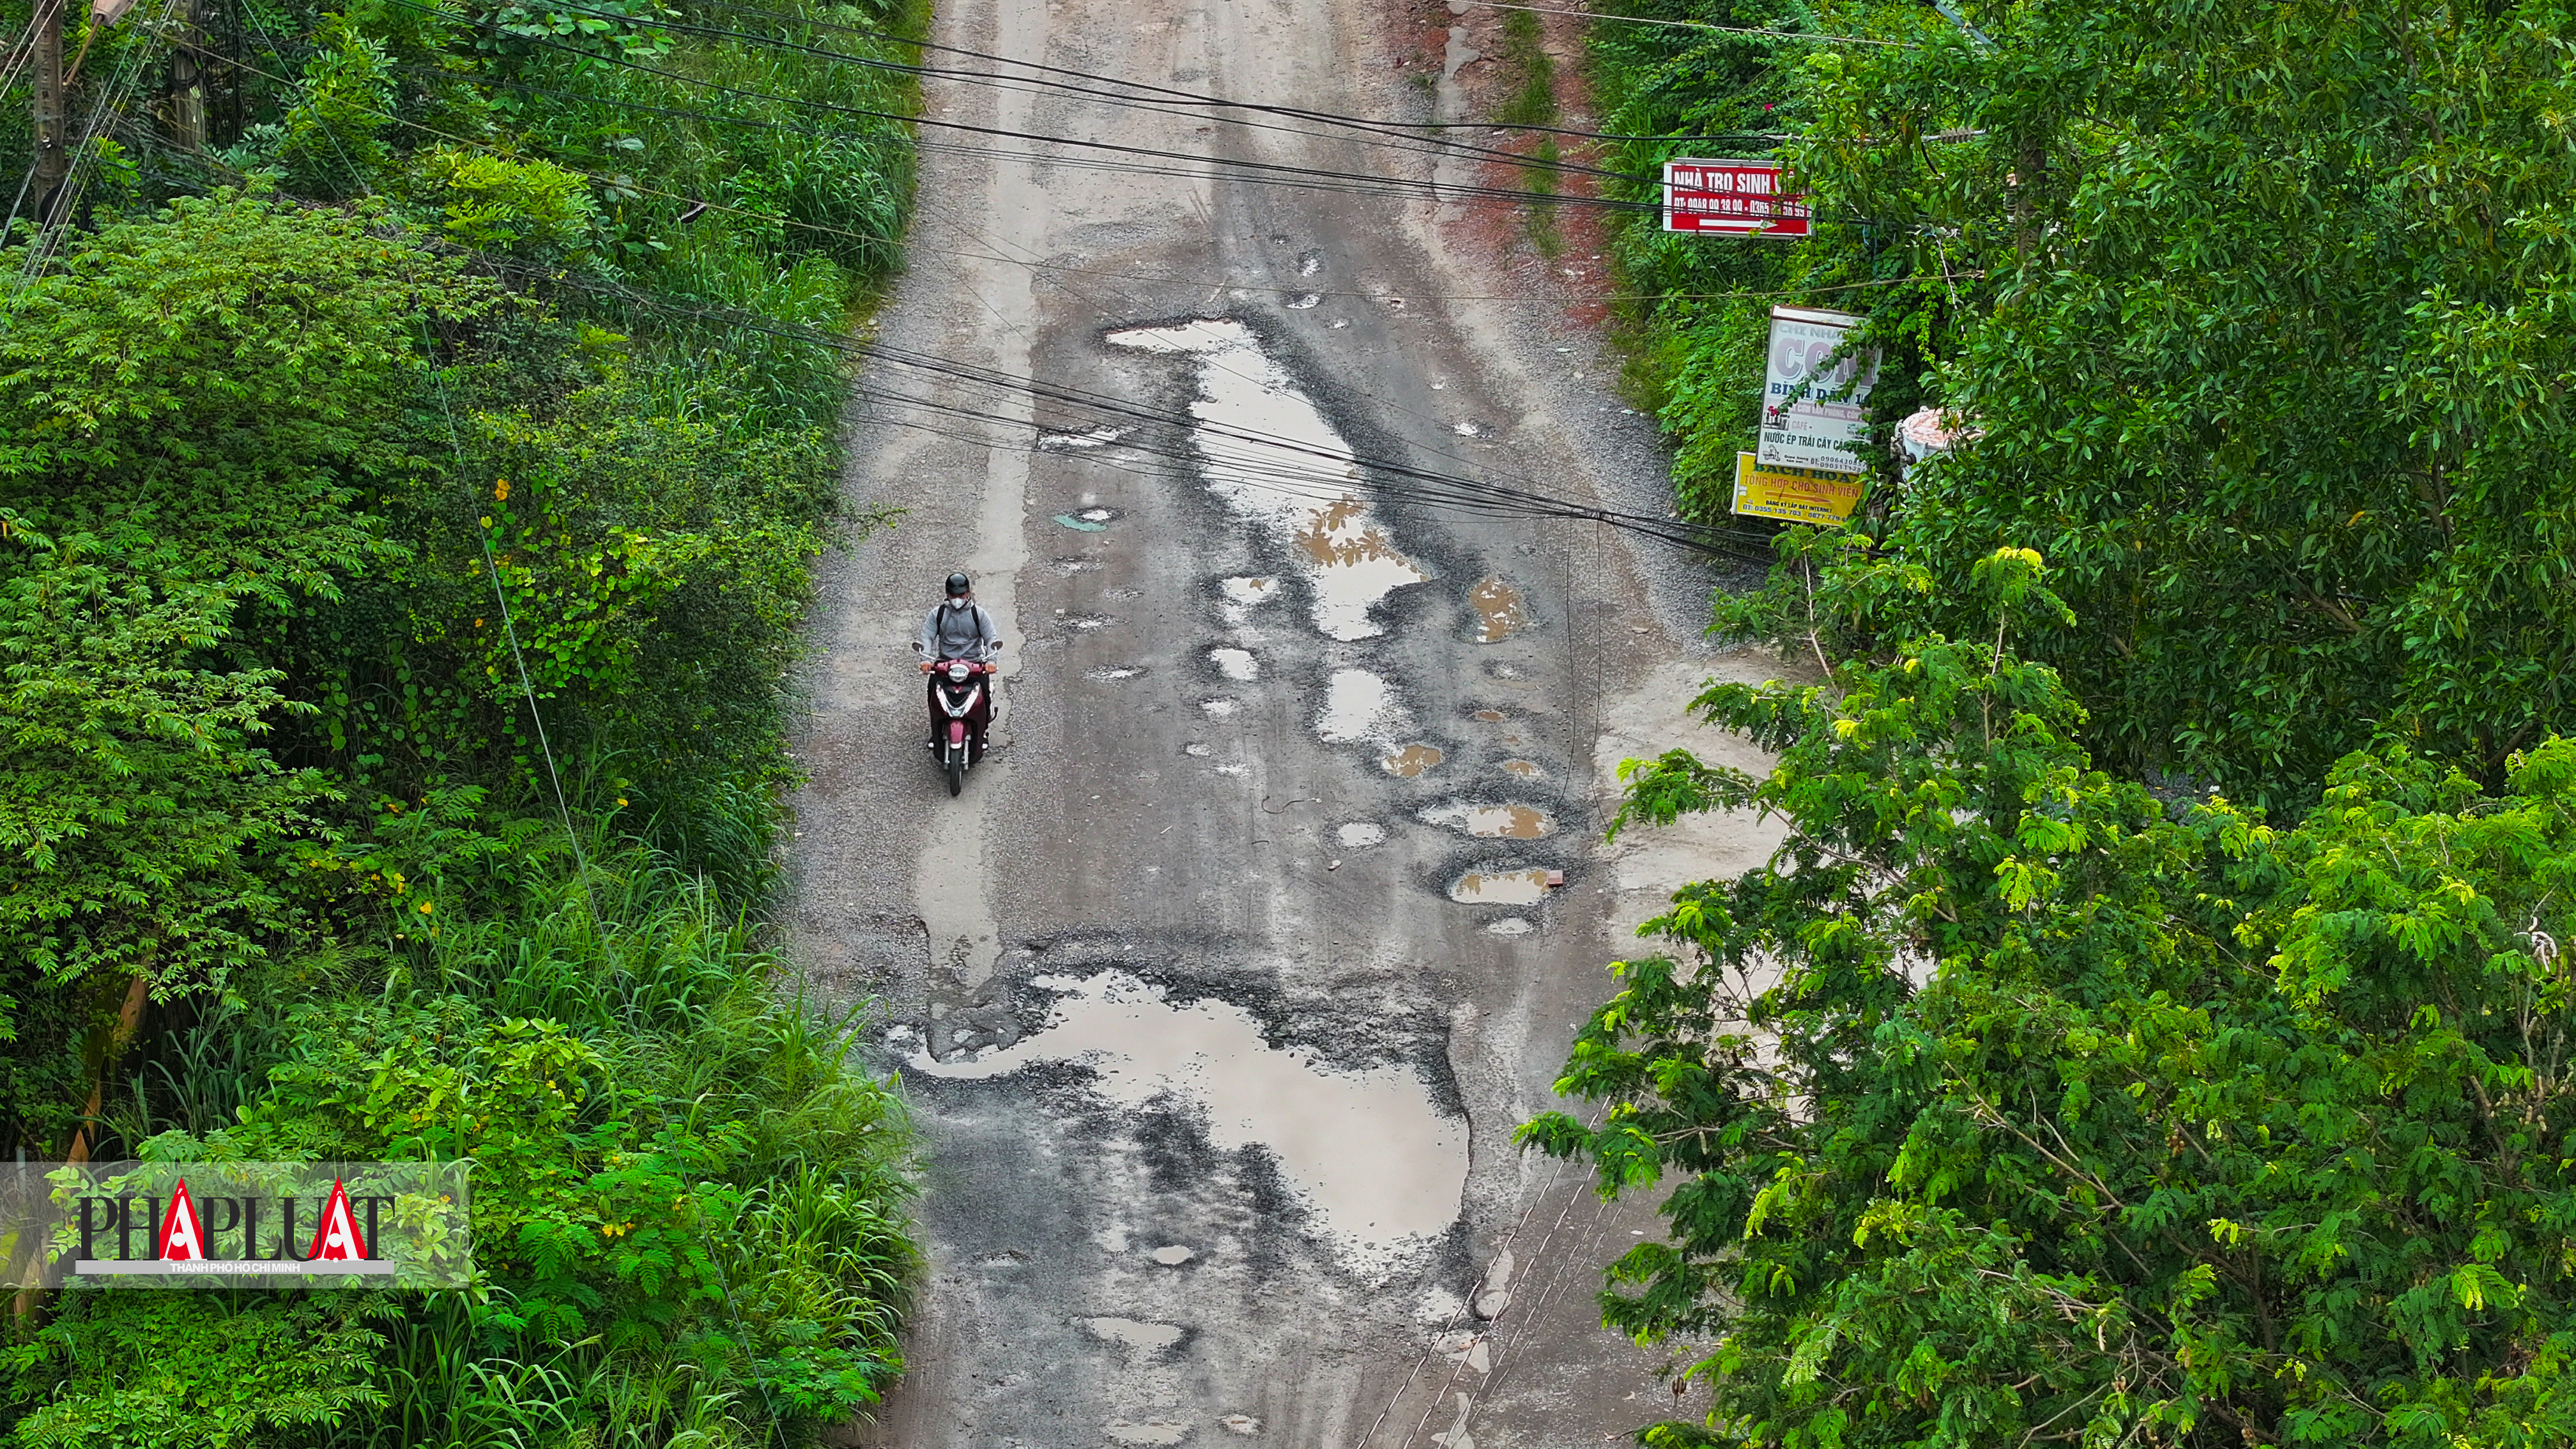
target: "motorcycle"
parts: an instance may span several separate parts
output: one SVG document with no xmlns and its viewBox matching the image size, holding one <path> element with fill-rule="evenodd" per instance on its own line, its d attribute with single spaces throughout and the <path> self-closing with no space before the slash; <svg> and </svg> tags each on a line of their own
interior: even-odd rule
<svg viewBox="0 0 2576 1449">
<path fill-rule="evenodd" d="M 998 662 L 961 659 L 921 660 L 920 669 L 932 677 L 935 702 L 943 717 L 944 737 L 935 742 L 952 797 L 961 793 L 965 772 L 984 757 L 992 714 L 992 696 L 988 677 L 999 673 Z"/>
</svg>

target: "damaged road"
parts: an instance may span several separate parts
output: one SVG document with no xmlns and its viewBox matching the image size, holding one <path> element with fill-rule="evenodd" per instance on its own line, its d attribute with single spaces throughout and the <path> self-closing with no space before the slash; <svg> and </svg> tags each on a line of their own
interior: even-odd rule
<svg viewBox="0 0 2576 1449">
<path fill-rule="evenodd" d="M 854 433 L 852 503 L 906 512 L 829 563 L 816 617 L 795 854 L 795 952 L 817 994 L 885 1001 L 866 1048 L 903 1079 L 931 1158 L 922 1210 L 931 1262 L 904 1383 L 855 1442 L 890 1449 L 1258 1442 L 1351 1449 L 1591 1444 L 1659 1417 L 1661 1359 L 1598 1328 L 1599 1267 L 1653 1226 L 1645 1202 L 1600 1205 L 1582 1174 L 1517 1152 L 1511 1129 L 1556 1103 L 1548 1087 L 1657 882 L 1702 859 L 1602 852 L 1605 740 L 1688 739 L 1673 673 L 1725 672 L 1726 661 L 1682 661 L 1709 579 L 1583 524 L 1456 511 L 1372 477 L 1363 459 L 1535 487 L 1582 505 L 1661 508 L 1662 480 L 1645 428 L 1567 372 L 1565 347 L 1444 247 L 1441 217 L 1347 194 L 1067 166 L 1043 144 L 926 153 L 910 274 L 880 320 L 885 344 L 1124 401 L 1159 418 L 1110 427 L 1007 390 L 943 392 L 979 423 L 867 402 Z M 959 0 L 939 16 L 942 42 L 1050 64 L 1363 115 L 1398 111 L 1369 11 L 1321 0 L 1233 8 L 1164 0 Z M 1009 642 L 996 751 L 952 801 L 921 748 L 922 696 L 907 643 L 950 569 L 968 570 Z M 1198 126 L 1187 116 L 934 81 L 932 114 L 996 128 L 1355 171 L 1428 170 L 1428 162 L 1325 137 Z M 922 394 L 922 379 L 880 363 L 867 380 Z M 1759 837 L 1721 822 L 1718 849 L 1755 851 Z"/>
</svg>

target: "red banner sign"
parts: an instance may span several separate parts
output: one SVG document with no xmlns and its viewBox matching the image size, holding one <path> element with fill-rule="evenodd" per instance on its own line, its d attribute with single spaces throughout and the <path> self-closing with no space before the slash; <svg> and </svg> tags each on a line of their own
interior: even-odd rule
<svg viewBox="0 0 2576 1449">
<path fill-rule="evenodd" d="M 1789 190 L 1790 179 L 1782 166 L 1774 162 L 1741 160 L 1673 160 L 1664 165 L 1663 225 L 1666 231 L 1771 237 L 1803 237 L 1809 235 L 1811 213 L 1802 195 Z"/>
</svg>

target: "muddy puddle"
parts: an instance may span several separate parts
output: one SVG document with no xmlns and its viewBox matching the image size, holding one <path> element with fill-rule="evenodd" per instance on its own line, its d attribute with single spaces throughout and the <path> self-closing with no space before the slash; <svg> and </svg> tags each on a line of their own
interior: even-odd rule
<svg viewBox="0 0 2576 1449">
<path fill-rule="evenodd" d="M 1449 898 L 1460 903 L 1491 905 L 1528 905 L 1542 900 L 1547 894 L 1549 872 L 1544 868 L 1485 867 L 1463 874 L 1448 889 Z"/>
<path fill-rule="evenodd" d="M 1521 779 L 1534 780 L 1545 778 L 1544 769 L 1533 761 L 1515 758 L 1502 761 L 1498 767 L 1502 772 Z"/>
<path fill-rule="evenodd" d="M 1251 329 L 1233 319 L 1200 319 L 1174 326 L 1125 329 L 1107 334 L 1110 345 L 1196 359 L 1199 390 L 1191 409 L 1201 478 L 1228 508 L 1266 533 L 1296 561 L 1312 591 L 1311 621 L 1326 637 L 1348 642 L 1383 634 L 1371 611 L 1394 590 L 1429 581 L 1429 572 L 1401 550 L 1358 495 L 1360 479 L 1354 453 L 1283 366 L 1267 354 Z"/>
<path fill-rule="evenodd" d="M 1324 704 L 1314 723 L 1319 738 L 1328 743 L 1346 743 L 1385 739 L 1406 724 L 1402 706 L 1396 701 L 1390 682 L 1373 672 L 1361 669 L 1340 669 L 1331 674 Z"/>
<path fill-rule="evenodd" d="M 1440 764 L 1446 756 L 1438 747 L 1418 743 L 1401 746 L 1380 759 L 1380 765 L 1386 772 L 1402 778 L 1416 778 Z"/>
<path fill-rule="evenodd" d="M 1498 576 L 1486 576 L 1469 591 L 1468 600 L 1480 620 L 1477 642 L 1484 644 L 1497 643 L 1529 626 L 1530 622 L 1521 592 Z"/>
<path fill-rule="evenodd" d="M 1280 596 L 1282 592 L 1275 578 L 1263 576 L 1236 576 L 1220 580 L 1221 597 L 1220 612 L 1228 626 L 1239 627 L 1247 623 L 1254 608 Z"/>
<path fill-rule="evenodd" d="M 1539 839 L 1555 832 L 1556 824 L 1552 815 L 1534 806 L 1513 802 L 1497 804 L 1449 803 L 1424 810 L 1419 817 L 1425 822 L 1458 830 L 1472 837 L 1523 840 Z"/>
<path fill-rule="evenodd" d="M 1078 1063 L 1093 1070 L 1089 1091 L 1130 1113 L 1175 1096 L 1196 1108 L 1213 1147 L 1228 1153 L 1256 1143 L 1268 1148 L 1319 1228 L 1352 1267 L 1387 1266 L 1443 1234 L 1458 1215 L 1468 1162 L 1466 1124 L 1441 1113 L 1417 1075 L 1403 1067 L 1344 1072 L 1319 1062 L 1302 1049 L 1273 1047 L 1253 1014 L 1221 999 L 1171 1002 L 1163 990 L 1114 969 L 1087 978 L 1039 977 L 1031 984 L 1058 993 L 1048 1024 L 1009 1047 L 941 1064 L 916 1049 L 908 1069 L 924 1077 L 984 1081 L 1046 1063 Z"/>
</svg>

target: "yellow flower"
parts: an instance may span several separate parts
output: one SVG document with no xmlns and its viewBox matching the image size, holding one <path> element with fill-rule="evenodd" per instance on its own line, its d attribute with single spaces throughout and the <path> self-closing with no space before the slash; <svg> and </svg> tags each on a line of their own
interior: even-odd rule
<svg viewBox="0 0 2576 1449">
<path fill-rule="evenodd" d="M 511 485 L 505 477 L 497 481 L 494 492 L 495 501 L 506 501 L 509 495 Z"/>
<path fill-rule="evenodd" d="M 427 915 L 432 913 L 433 907 L 432 903 L 428 901 L 422 901 L 417 908 L 421 914 Z"/>
</svg>

